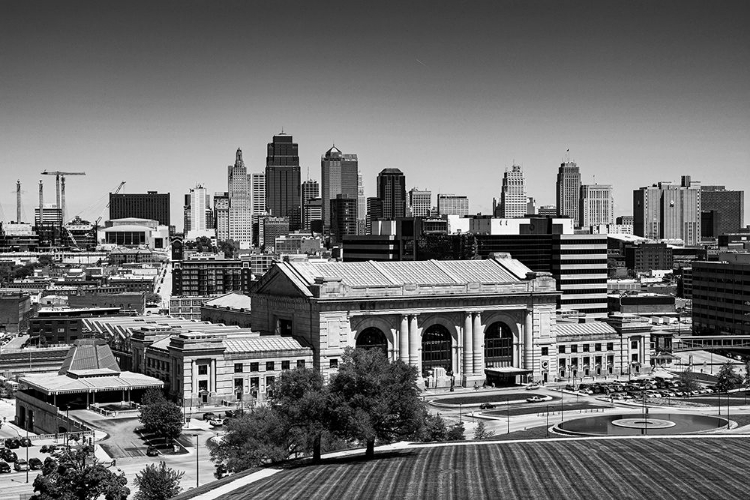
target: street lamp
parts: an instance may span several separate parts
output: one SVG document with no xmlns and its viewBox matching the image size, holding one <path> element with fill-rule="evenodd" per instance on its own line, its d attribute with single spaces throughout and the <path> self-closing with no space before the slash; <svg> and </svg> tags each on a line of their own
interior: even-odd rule
<svg viewBox="0 0 750 500">
<path fill-rule="evenodd" d="M 506 398 L 507 422 L 507 432 L 509 435 L 510 431 L 510 415 L 509 410 L 510 412 L 509 402 L 509 398 L 510 397 Z"/>
<path fill-rule="evenodd" d="M 199 435 L 194 433 L 194 437 L 196 438 L 196 489 L 199 485 Z"/>
</svg>

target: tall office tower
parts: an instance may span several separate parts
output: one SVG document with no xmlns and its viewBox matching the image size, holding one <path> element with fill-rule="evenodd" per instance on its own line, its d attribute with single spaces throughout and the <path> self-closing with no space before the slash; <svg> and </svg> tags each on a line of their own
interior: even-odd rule
<svg viewBox="0 0 750 500">
<path fill-rule="evenodd" d="M 509 171 L 506 167 L 502 181 L 501 196 L 498 215 L 502 218 L 507 218 L 524 217 L 527 212 L 527 198 L 525 184 L 525 180 L 521 166 L 513 165 Z"/>
<path fill-rule="evenodd" d="M 199 184 L 194 188 L 190 189 L 190 193 L 185 195 L 184 217 L 184 231 L 186 234 L 190 231 L 205 231 L 209 228 L 207 215 L 210 214 L 210 196 L 204 186 Z"/>
<path fill-rule="evenodd" d="M 260 219 L 260 225 L 262 225 L 262 239 L 261 241 L 266 251 L 275 251 L 275 241 L 277 237 L 287 235 L 290 233 L 289 220 L 285 217 L 262 216 Z"/>
<path fill-rule="evenodd" d="M 372 234 L 372 227 L 374 222 L 383 218 L 383 200 L 377 197 L 367 197 L 367 211 L 365 226 L 365 231 L 367 235 Z"/>
<path fill-rule="evenodd" d="M 322 199 L 318 197 L 307 200 L 307 201 L 303 207 L 304 220 L 303 221 L 303 228 L 307 231 L 315 232 L 319 233 L 323 232 L 323 226 L 322 222 L 323 214 Z"/>
<path fill-rule="evenodd" d="M 685 245 L 697 245 L 701 240 L 701 190 L 699 182 L 691 180 L 690 176 L 682 176 L 681 184 L 677 185 L 670 182 L 660 182 L 649 187 L 643 187 L 633 192 L 633 233 L 638 236 L 654 239 L 682 239 Z"/>
<path fill-rule="evenodd" d="M 109 216 L 110 220 L 126 218 L 135 218 L 155 220 L 161 225 L 170 226 L 170 193 L 158 193 L 155 191 L 148 191 L 147 193 L 119 194 L 109 193 Z"/>
<path fill-rule="evenodd" d="M 306 213 L 306 209 L 310 200 L 316 199 L 320 198 L 320 186 L 318 181 L 308 179 L 302 183 L 301 189 L 302 197 L 302 228 L 306 230 L 310 230 L 310 225 L 311 217 Z"/>
<path fill-rule="evenodd" d="M 247 171 L 242 156 L 242 151 L 238 148 L 234 165 L 228 166 L 228 197 L 229 201 L 228 216 L 228 239 L 234 240 L 245 246 L 252 246 L 253 236 L 251 193 Z"/>
<path fill-rule="evenodd" d="M 579 199 L 581 183 L 580 171 L 576 163 L 569 161 L 565 161 L 559 168 L 557 176 L 556 189 L 557 216 L 567 216 L 573 219 L 575 228 L 580 226 L 579 215 Z"/>
<path fill-rule="evenodd" d="M 357 199 L 359 194 L 358 169 L 358 159 L 356 154 L 344 154 L 333 145 L 321 158 L 321 186 L 322 190 L 321 197 L 323 201 L 323 222 L 325 231 L 330 231 L 331 221 L 331 200 L 335 200 L 340 193 L 348 198 Z"/>
<path fill-rule="evenodd" d="M 614 220 L 613 209 L 614 211 L 614 203 L 611 185 L 602 185 L 595 184 L 591 185 L 582 185 L 580 189 L 580 208 L 579 219 L 581 227 L 588 227 L 596 225 L 605 225 L 612 224 Z"/>
<path fill-rule="evenodd" d="M 282 133 L 274 136 L 272 142 L 267 145 L 266 171 L 266 207 L 269 214 L 275 217 L 289 217 L 289 229 L 293 231 L 299 229 L 301 225 L 301 178 L 298 149 L 298 144 L 294 143 L 292 136 Z"/>
<path fill-rule="evenodd" d="M 702 225 L 702 236 L 715 238 L 722 234 L 738 232 L 737 231 L 744 226 L 744 191 L 738 191 L 726 190 L 725 186 L 701 186 L 701 209 L 704 214 L 711 214 L 707 220 L 708 224 Z"/>
<path fill-rule="evenodd" d="M 265 173 L 253 173 L 248 176 L 249 177 L 248 181 L 251 189 L 251 194 L 252 214 L 267 214 L 266 203 L 266 180 Z"/>
<path fill-rule="evenodd" d="M 382 202 L 382 218 L 392 220 L 405 216 L 406 202 L 405 176 L 398 168 L 386 168 L 381 171 L 377 178 L 377 196 Z"/>
<path fill-rule="evenodd" d="M 227 241 L 229 238 L 229 197 L 228 192 L 215 192 L 213 205 L 214 209 L 214 227 L 216 231 L 216 238 L 220 241 Z"/>
<path fill-rule="evenodd" d="M 367 208 L 367 199 L 365 193 L 363 182 L 363 178 L 362 174 L 358 171 L 358 197 L 357 218 L 360 222 L 366 220 Z"/>
<path fill-rule="evenodd" d="M 464 216 L 469 214 L 469 201 L 467 196 L 448 194 L 438 194 L 438 213 L 440 216 L 445 215 L 455 215 Z"/>
<path fill-rule="evenodd" d="M 336 198 L 330 201 L 331 211 L 331 239 L 333 244 L 339 244 L 343 241 L 343 237 L 347 235 L 357 235 L 357 198 L 339 194 Z"/>
<path fill-rule="evenodd" d="M 416 187 L 409 190 L 407 199 L 408 199 L 409 212 L 407 216 L 418 217 L 426 217 L 430 215 L 432 206 L 431 190 L 420 190 Z"/>
<path fill-rule="evenodd" d="M 536 202 L 535 198 L 531 197 L 527 197 L 526 210 L 526 214 L 529 215 L 536 215 L 537 211 L 536 206 Z"/>
</svg>

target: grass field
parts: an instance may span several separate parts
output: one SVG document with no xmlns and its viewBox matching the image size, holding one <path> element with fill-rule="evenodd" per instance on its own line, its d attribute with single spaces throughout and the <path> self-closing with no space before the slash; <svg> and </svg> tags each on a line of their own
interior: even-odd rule
<svg viewBox="0 0 750 500">
<path fill-rule="evenodd" d="M 640 439 L 551 441 L 479 444 L 409 449 L 376 456 L 376 460 L 344 459 L 326 461 L 322 465 L 294 467 L 221 497 L 234 500 L 295 499 L 482 499 L 486 498 L 509 499 L 669 499 L 680 500 L 749 498 L 750 488 L 746 480 L 747 466 L 750 461 L 750 440 L 746 438 L 702 438 L 698 439 Z"/>
</svg>

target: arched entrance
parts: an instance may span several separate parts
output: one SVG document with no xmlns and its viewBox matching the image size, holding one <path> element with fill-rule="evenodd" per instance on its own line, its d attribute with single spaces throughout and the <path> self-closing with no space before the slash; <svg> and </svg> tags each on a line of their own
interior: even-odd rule
<svg viewBox="0 0 750 500">
<path fill-rule="evenodd" d="M 513 335 L 512 331 L 508 325 L 502 322 L 495 322 L 489 326 L 485 332 L 485 367 L 497 367 L 512 366 L 513 362 Z"/>
<path fill-rule="evenodd" d="M 445 326 L 438 324 L 434 324 L 425 330 L 422 336 L 422 376 L 427 377 L 431 371 L 438 367 L 442 367 L 448 372 L 452 372 L 452 339 L 449 331 Z"/>
<path fill-rule="evenodd" d="M 357 336 L 356 343 L 356 348 L 371 349 L 376 349 L 381 350 L 386 357 L 388 356 L 388 343 L 385 334 L 379 329 L 375 327 L 368 327 Z"/>
</svg>

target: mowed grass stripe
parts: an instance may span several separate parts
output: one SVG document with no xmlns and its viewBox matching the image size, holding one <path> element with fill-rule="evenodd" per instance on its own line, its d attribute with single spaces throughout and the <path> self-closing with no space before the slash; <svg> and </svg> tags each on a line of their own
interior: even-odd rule
<svg viewBox="0 0 750 500">
<path fill-rule="evenodd" d="M 645 491 L 641 482 L 641 476 L 640 471 L 636 470 L 633 465 L 634 457 L 628 452 L 628 448 L 624 449 L 620 441 L 610 441 L 605 444 L 601 442 L 608 450 L 609 460 L 612 467 L 608 470 L 613 474 L 610 476 L 602 477 L 599 481 L 609 481 L 620 486 L 620 493 L 619 498 L 626 499 L 634 499 L 643 498 Z M 632 444 L 632 439 L 627 442 Z"/>
<path fill-rule="evenodd" d="M 456 447 L 461 449 L 460 461 L 459 463 L 461 474 L 460 478 L 462 483 L 459 490 L 464 498 L 489 498 L 489 495 L 500 491 L 501 477 L 507 477 L 504 464 L 496 459 L 499 453 L 494 446 L 484 445 L 470 446 Z"/>
<path fill-rule="evenodd" d="M 540 477 L 540 487 L 545 489 L 546 498 L 553 498 L 559 495 L 561 491 L 576 491 L 582 496 L 589 496 L 593 498 L 601 498 L 603 489 L 610 493 L 612 492 L 606 487 L 602 487 L 598 478 L 591 473 L 587 463 L 593 459 L 590 455 L 576 448 L 567 448 L 563 454 L 559 448 L 541 445 L 535 445 L 533 451 L 535 456 L 534 465 L 534 471 L 546 471 L 550 481 L 544 481 L 545 477 Z M 568 475 L 573 467 L 579 469 L 581 479 L 578 484 Z M 588 489 L 587 493 L 578 490 L 584 486 Z"/>
<path fill-rule="evenodd" d="M 633 455 L 632 464 L 640 473 L 641 482 L 644 482 L 645 478 L 652 478 L 647 487 L 650 494 L 661 500 L 680 500 L 683 496 L 679 488 L 675 488 L 673 484 L 663 481 L 663 478 L 674 477 L 674 468 L 670 456 L 672 446 L 657 439 L 642 439 L 634 438 L 633 443 Z M 648 470 L 648 475 L 644 474 Z"/>
<path fill-rule="evenodd" d="M 733 468 L 724 460 L 726 451 L 722 452 L 710 447 L 717 444 L 715 440 L 701 440 L 690 448 L 687 442 L 679 442 L 675 450 L 683 460 L 675 462 L 675 468 L 679 470 L 679 474 L 675 474 L 674 468 L 672 473 L 681 478 L 683 482 L 697 493 L 703 494 L 707 498 L 737 498 L 741 496 L 747 497 L 744 476 L 745 472 L 744 468 Z"/>
</svg>

